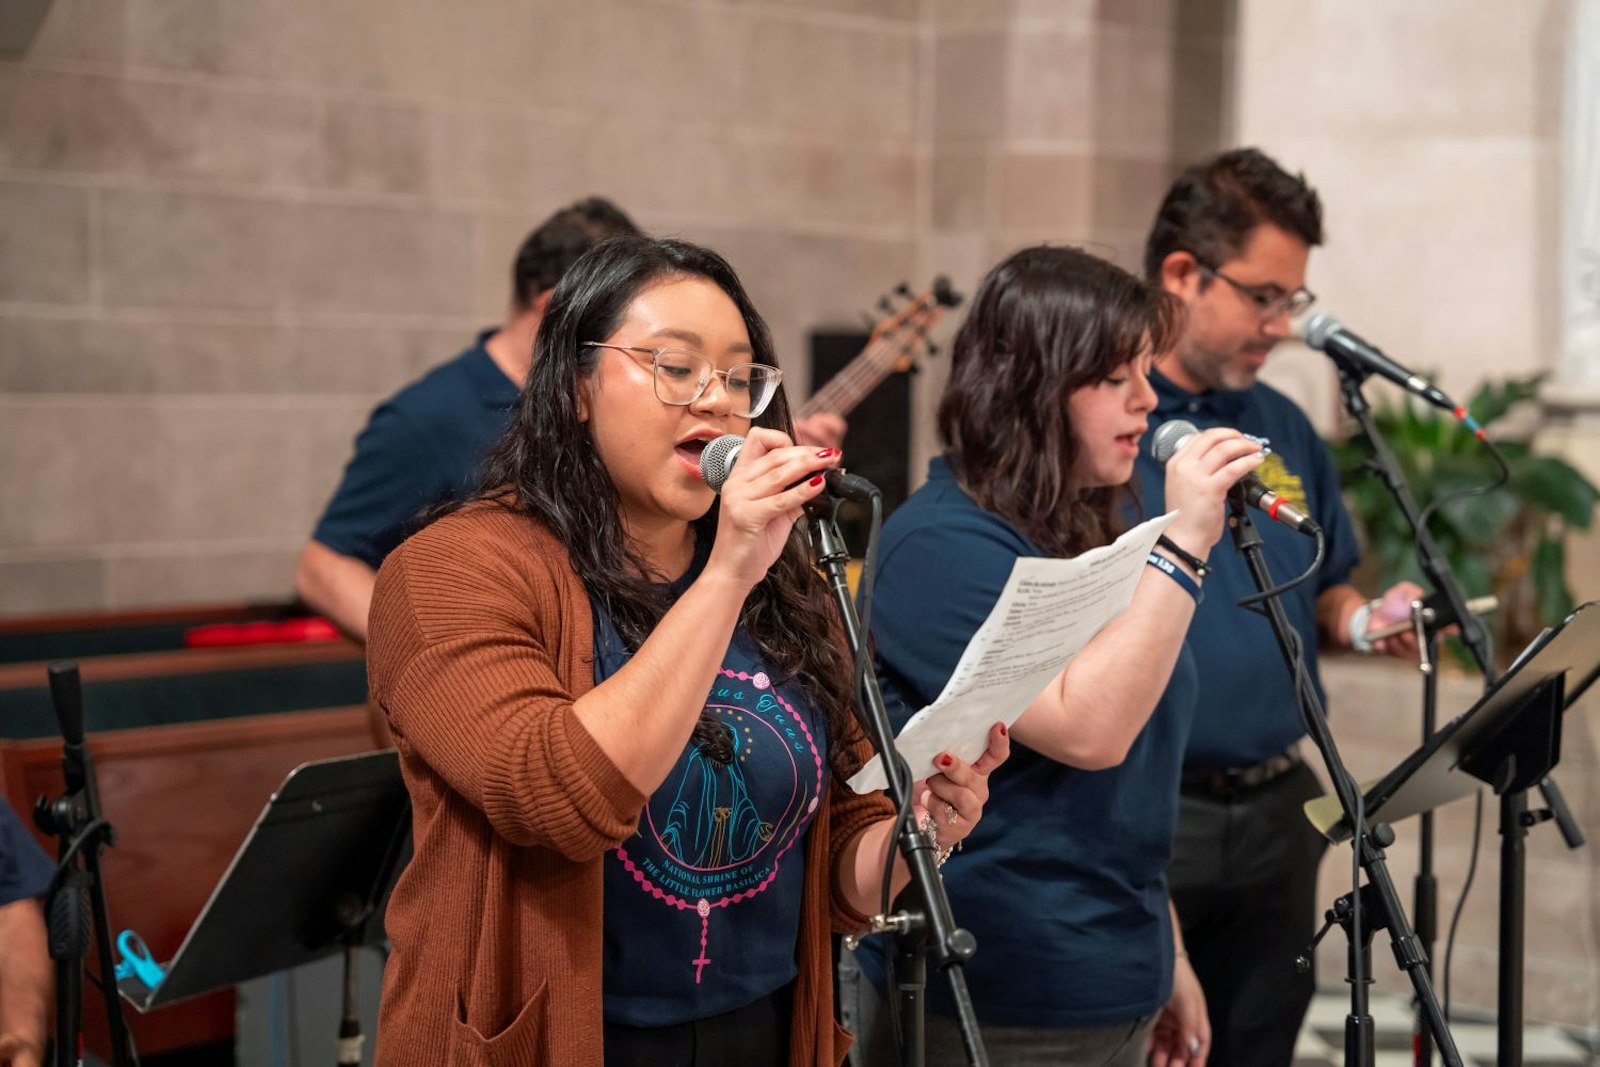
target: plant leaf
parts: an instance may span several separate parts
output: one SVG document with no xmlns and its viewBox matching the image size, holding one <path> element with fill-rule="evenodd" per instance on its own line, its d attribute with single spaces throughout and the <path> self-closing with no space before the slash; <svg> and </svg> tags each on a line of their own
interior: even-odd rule
<svg viewBox="0 0 1600 1067">
<path fill-rule="evenodd" d="M 1524 378 L 1511 378 L 1498 383 L 1485 382 L 1468 405 L 1468 411 L 1480 425 L 1487 426 L 1503 417 L 1516 404 L 1535 398 L 1546 373 L 1541 373 Z"/>
<path fill-rule="evenodd" d="M 1566 462 L 1554 456 L 1536 456 L 1514 466 L 1510 484 L 1514 491 L 1531 505 L 1543 511 L 1560 516 L 1568 525 L 1586 530 L 1592 523 L 1596 505 L 1600 500 L 1600 492 L 1583 474 Z"/>
<path fill-rule="evenodd" d="M 1569 615 L 1574 607 L 1574 599 L 1565 579 L 1565 555 L 1562 540 L 1544 536 L 1536 545 L 1532 556 L 1531 573 L 1541 620 L 1544 625 L 1552 625 Z"/>
</svg>

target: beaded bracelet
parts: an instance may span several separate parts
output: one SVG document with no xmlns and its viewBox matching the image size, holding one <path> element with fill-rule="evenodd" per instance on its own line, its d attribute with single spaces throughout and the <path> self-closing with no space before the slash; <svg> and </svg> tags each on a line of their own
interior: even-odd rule
<svg viewBox="0 0 1600 1067">
<path fill-rule="evenodd" d="M 1201 603 L 1204 593 L 1198 584 L 1177 566 L 1174 562 L 1152 550 L 1147 556 L 1146 563 L 1169 577 L 1188 593 L 1197 605 Z"/>
<path fill-rule="evenodd" d="M 1157 540 L 1157 544 L 1170 552 L 1180 561 L 1188 565 L 1199 578 L 1205 578 L 1212 569 L 1207 561 L 1190 553 L 1177 544 L 1166 535 L 1162 533 Z"/>
<path fill-rule="evenodd" d="M 918 824 L 918 829 L 925 834 L 935 850 L 936 868 L 942 867 L 954 851 L 960 851 L 960 841 L 951 846 L 941 846 L 937 839 L 937 825 L 932 815 L 925 812 Z"/>
</svg>

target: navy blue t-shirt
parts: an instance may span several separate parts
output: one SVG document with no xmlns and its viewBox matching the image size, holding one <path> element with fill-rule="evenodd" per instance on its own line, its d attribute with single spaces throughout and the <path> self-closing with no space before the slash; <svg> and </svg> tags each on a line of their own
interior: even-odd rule
<svg viewBox="0 0 1600 1067">
<path fill-rule="evenodd" d="M 1210 771 L 1255 764 L 1285 750 L 1304 734 L 1290 675 L 1265 617 L 1237 606 L 1239 599 L 1258 591 L 1248 569 L 1227 533 L 1208 555 L 1213 571 L 1206 579 L 1204 596 L 1187 633 L 1199 669 L 1199 703 L 1185 761 L 1187 769 Z M 1273 453 L 1256 473 L 1268 486 L 1312 516 L 1326 531 L 1326 556 L 1318 575 L 1285 595 L 1283 603 L 1305 649 L 1307 664 L 1321 694 L 1317 663 L 1316 597 L 1330 587 L 1348 582 L 1359 553 L 1355 532 L 1341 499 L 1337 472 L 1322 441 L 1302 411 L 1282 394 L 1261 382 L 1246 390 L 1191 394 L 1158 373 L 1150 374 L 1159 402 L 1141 446 L 1137 467 L 1145 513 L 1155 515 L 1165 510 L 1165 470 L 1150 456 L 1150 436 L 1162 422 L 1183 418 L 1203 430 L 1223 425 L 1269 439 Z M 1267 562 L 1274 580 L 1280 583 L 1300 574 L 1314 559 L 1315 541 L 1257 514 L 1255 524 L 1265 543 Z"/>
<path fill-rule="evenodd" d="M 21 900 L 42 896 L 47 890 L 54 874 L 55 865 L 42 850 L 7 803 L 0 800 L 0 906 L 11 904 Z"/>
<path fill-rule="evenodd" d="M 426 509 L 474 490 L 480 465 L 505 431 L 520 391 L 492 359 L 483 345 L 496 329 L 481 331 L 475 344 L 450 361 L 440 365 L 378 406 L 356 440 L 354 454 L 312 537 L 340 554 L 360 559 L 374 568 L 415 529 L 417 519 Z"/>
<path fill-rule="evenodd" d="M 605 1020 L 637 1027 L 660 1027 L 716 1015 L 747 1005 L 790 984 L 798 973 L 796 950 L 805 877 L 806 836 L 827 786 L 825 723 L 797 686 L 773 681 L 754 642 L 741 626 L 735 633 L 704 707 L 732 731 L 733 760 L 723 766 L 691 742 L 647 803 L 636 833 L 606 855 L 604 866 L 603 991 Z M 605 612 L 591 600 L 595 622 L 595 674 L 597 685 L 621 669 L 631 654 Z M 673 589 L 680 594 L 703 565 L 703 555 Z"/>
<path fill-rule="evenodd" d="M 1170 997 L 1173 951 L 1166 879 L 1177 815 L 1178 777 L 1193 705 L 1194 665 L 1185 648 L 1175 665 L 1172 683 L 1120 766 L 1095 772 L 1072 768 L 1013 742 L 1011 759 L 993 775 L 983 819 L 942 871 L 957 922 L 977 936 L 978 951 L 965 970 L 980 1023 L 1068 1028 L 1116 1025 L 1157 1011 Z M 1008 521 L 982 509 L 960 489 L 943 459 L 933 460 L 927 483 L 899 508 L 884 527 L 872 624 L 885 696 L 897 725 L 938 696 L 971 637 L 993 608 L 1017 557 L 1045 555 Z M 863 968 L 882 979 L 882 945 L 874 938 L 862 945 Z M 954 1014 L 945 984 L 929 981 L 928 998 L 932 1011 Z"/>
</svg>

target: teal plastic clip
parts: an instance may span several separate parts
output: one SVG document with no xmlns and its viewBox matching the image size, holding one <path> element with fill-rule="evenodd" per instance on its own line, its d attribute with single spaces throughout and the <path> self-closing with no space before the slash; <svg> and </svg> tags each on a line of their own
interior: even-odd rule
<svg viewBox="0 0 1600 1067">
<path fill-rule="evenodd" d="M 117 947 L 122 959 L 115 966 L 115 976 L 118 981 L 134 976 L 150 990 L 156 989 L 164 979 L 165 973 L 163 968 L 153 960 L 146 945 L 138 934 L 131 929 L 123 931 L 117 938 Z"/>
</svg>

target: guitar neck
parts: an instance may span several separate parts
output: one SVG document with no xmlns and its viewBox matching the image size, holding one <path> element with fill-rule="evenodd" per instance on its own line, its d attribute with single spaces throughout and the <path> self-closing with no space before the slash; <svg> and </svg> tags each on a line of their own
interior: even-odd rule
<svg viewBox="0 0 1600 1067">
<path fill-rule="evenodd" d="M 874 344 L 869 344 L 862 352 L 799 407 L 795 417 L 803 418 L 822 412 L 846 416 L 869 394 L 893 372 L 897 355 L 890 353 L 891 358 L 881 358 L 874 350 Z"/>
</svg>

